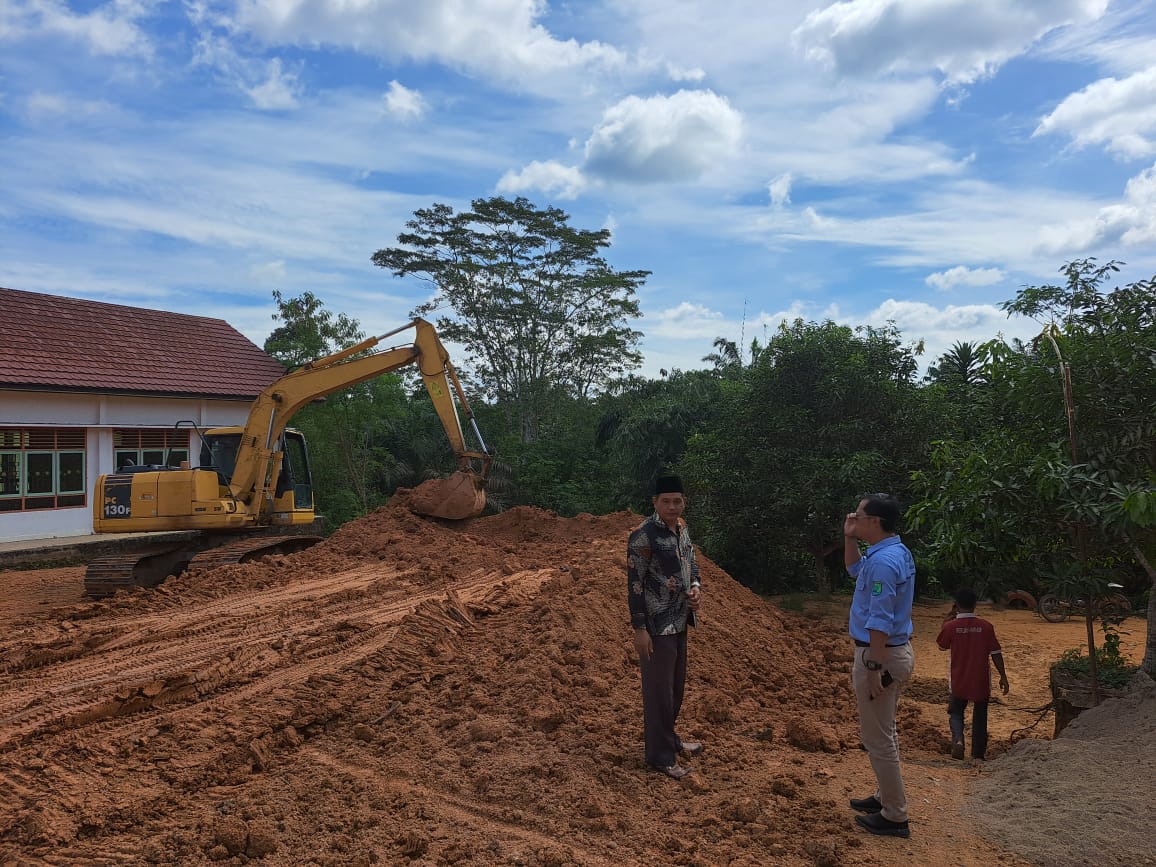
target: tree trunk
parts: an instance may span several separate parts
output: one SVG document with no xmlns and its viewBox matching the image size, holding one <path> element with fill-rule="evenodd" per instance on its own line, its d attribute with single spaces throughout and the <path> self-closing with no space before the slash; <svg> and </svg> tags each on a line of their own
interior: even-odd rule
<svg viewBox="0 0 1156 867">
<path fill-rule="evenodd" d="M 830 577 L 825 564 L 825 553 L 821 551 L 812 551 L 815 562 L 815 574 L 817 591 L 821 594 L 825 595 L 829 595 L 831 591 L 831 586 Z"/>
<path fill-rule="evenodd" d="M 1089 593 L 1085 601 L 1085 616 L 1088 648 L 1089 652 L 1089 674 L 1093 707 L 1100 704 L 1101 694 L 1098 676 L 1098 664 L 1096 652 L 1094 629 L 1095 620 L 1093 601 Z"/>
<path fill-rule="evenodd" d="M 1156 629 L 1152 626 L 1156 620 L 1156 570 L 1148 560 L 1139 544 L 1133 543 L 1132 547 L 1137 560 L 1143 567 L 1151 582 L 1147 613 L 1147 629 L 1145 653 L 1141 665 L 1142 670 L 1156 681 Z"/>
</svg>

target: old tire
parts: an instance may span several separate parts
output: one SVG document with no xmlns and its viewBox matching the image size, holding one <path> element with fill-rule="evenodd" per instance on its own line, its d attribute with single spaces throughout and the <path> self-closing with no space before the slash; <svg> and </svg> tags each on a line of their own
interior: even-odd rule
<svg viewBox="0 0 1156 867">
<path fill-rule="evenodd" d="M 1067 619 L 1069 611 L 1068 606 L 1054 594 L 1050 593 L 1040 598 L 1037 609 L 1042 617 L 1049 622 L 1057 623 L 1062 622 Z"/>
</svg>

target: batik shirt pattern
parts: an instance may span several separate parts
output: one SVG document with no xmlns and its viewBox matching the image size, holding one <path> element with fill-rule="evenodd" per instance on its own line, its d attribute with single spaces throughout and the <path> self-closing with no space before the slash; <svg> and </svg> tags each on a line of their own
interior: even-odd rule
<svg viewBox="0 0 1156 867">
<path fill-rule="evenodd" d="M 686 630 L 689 613 L 688 590 L 701 583 L 693 545 L 685 522 L 680 519 L 677 533 L 673 532 L 655 513 L 640 525 L 629 537 L 627 557 L 628 597 L 632 627 L 647 628 L 652 635 L 674 635 Z M 670 578 L 675 578 L 673 591 L 670 586 Z"/>
</svg>

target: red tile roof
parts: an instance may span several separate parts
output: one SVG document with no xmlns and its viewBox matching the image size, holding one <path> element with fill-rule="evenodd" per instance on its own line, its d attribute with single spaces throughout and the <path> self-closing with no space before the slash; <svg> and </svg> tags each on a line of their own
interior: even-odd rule
<svg viewBox="0 0 1156 867">
<path fill-rule="evenodd" d="M 285 372 L 285 368 L 223 320 L 90 301 L 0 288 L 0 389 L 8 388 L 251 399 Z"/>
</svg>

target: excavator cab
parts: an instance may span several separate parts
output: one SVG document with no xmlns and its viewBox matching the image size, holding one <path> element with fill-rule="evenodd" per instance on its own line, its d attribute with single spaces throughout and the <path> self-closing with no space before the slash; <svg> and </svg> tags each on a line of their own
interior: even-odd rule
<svg viewBox="0 0 1156 867">
<path fill-rule="evenodd" d="M 276 479 L 270 480 L 273 494 L 272 523 L 276 525 L 307 523 L 313 520 L 314 506 L 313 487 L 306 440 L 300 431 L 290 428 L 283 432 L 277 449 L 282 455 Z M 238 427 L 212 429 L 205 432 L 201 439 L 200 466 L 216 471 L 223 487 L 227 488 L 232 480 L 243 431 Z"/>
</svg>

